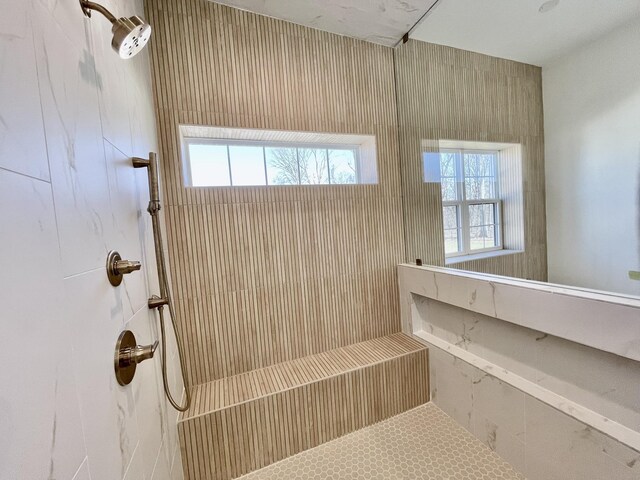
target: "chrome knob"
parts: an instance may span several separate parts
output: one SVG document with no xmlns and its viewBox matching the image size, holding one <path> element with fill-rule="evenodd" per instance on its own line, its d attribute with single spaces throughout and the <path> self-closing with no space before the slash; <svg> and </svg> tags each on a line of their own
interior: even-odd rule
<svg viewBox="0 0 640 480">
<path fill-rule="evenodd" d="M 131 382 L 135 375 L 136 368 L 138 364 L 153 357 L 159 344 L 157 340 L 151 345 L 137 345 L 135 335 L 129 330 L 125 330 L 120 335 L 117 342 L 115 351 L 114 364 L 115 372 L 118 383 L 124 386 Z"/>
<path fill-rule="evenodd" d="M 111 251 L 108 255 L 106 264 L 107 274 L 110 282 L 113 286 L 117 286 L 121 284 L 124 274 L 128 274 L 141 269 L 141 262 L 137 261 L 123 260 L 117 251 Z"/>
</svg>

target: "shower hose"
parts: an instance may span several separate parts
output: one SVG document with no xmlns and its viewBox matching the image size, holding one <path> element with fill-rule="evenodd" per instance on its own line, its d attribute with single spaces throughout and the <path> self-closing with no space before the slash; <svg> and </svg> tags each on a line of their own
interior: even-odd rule
<svg viewBox="0 0 640 480">
<path fill-rule="evenodd" d="M 156 261 L 160 292 L 160 297 L 154 296 L 150 299 L 150 305 L 156 302 L 160 320 L 161 342 L 161 360 L 163 384 L 166 396 L 172 406 L 177 410 L 181 412 L 188 410 L 191 402 L 191 396 L 186 374 L 182 340 L 176 325 L 176 317 L 167 277 L 166 261 L 164 256 L 162 234 L 160 226 L 159 213 L 161 206 L 159 196 L 159 187 L 156 154 L 151 152 L 148 162 L 144 162 L 148 168 L 150 199 L 148 211 L 152 219 L 152 223 Z M 165 304 L 168 308 L 171 324 L 175 334 L 180 366 L 185 392 L 185 405 L 180 405 L 173 397 L 168 382 L 167 373 L 166 333 L 164 311 Z M 133 159 L 135 167 L 139 159 Z"/>
</svg>

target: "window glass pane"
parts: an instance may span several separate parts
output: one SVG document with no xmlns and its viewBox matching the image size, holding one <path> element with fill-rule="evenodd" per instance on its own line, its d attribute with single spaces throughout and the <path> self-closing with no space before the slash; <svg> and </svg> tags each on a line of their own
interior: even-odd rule
<svg viewBox="0 0 640 480">
<path fill-rule="evenodd" d="M 464 153 L 465 192 L 466 198 L 471 200 L 496 198 L 497 194 L 496 188 L 497 182 L 497 159 L 495 153 Z"/>
<path fill-rule="evenodd" d="M 469 205 L 469 223 L 471 227 L 478 226 L 491 225 L 495 224 L 495 204 L 491 203 L 487 204 Z"/>
<path fill-rule="evenodd" d="M 266 185 L 263 150 L 262 146 L 236 146 L 233 145 L 229 147 L 232 183 L 234 186 L 255 185 Z"/>
<path fill-rule="evenodd" d="M 458 199 L 457 186 L 456 179 L 452 178 L 442 177 L 441 181 L 442 201 L 454 201 Z"/>
<path fill-rule="evenodd" d="M 191 186 L 231 186 L 229 167 L 227 155 L 227 147 L 223 145 L 195 144 L 188 144 L 191 179 Z"/>
<path fill-rule="evenodd" d="M 345 134 L 292 131 L 259 131 L 251 129 L 232 129 L 210 126 L 181 125 L 184 180 L 187 186 L 235 186 L 335 184 L 339 185 L 378 184 L 376 135 Z M 434 152 L 435 158 L 432 162 L 433 173 L 436 178 L 433 182 L 439 182 L 439 152 Z"/>
<path fill-rule="evenodd" d="M 478 177 L 465 178 L 465 191 L 467 199 L 469 200 L 496 199 L 496 184 L 494 178 Z"/>
<path fill-rule="evenodd" d="M 457 155 L 453 152 L 440 152 L 440 172 L 442 177 L 456 177 L 457 173 L 456 172 L 456 159 Z"/>
<path fill-rule="evenodd" d="M 457 214 L 458 206 L 444 206 L 443 209 L 443 221 L 445 229 L 456 229 L 460 228 L 458 221 L 458 212 Z"/>
<path fill-rule="evenodd" d="M 458 168 L 457 163 L 460 155 L 456 152 L 448 152 L 444 151 L 440 153 L 440 177 L 442 197 L 443 201 L 455 201 L 459 199 L 458 182 L 462 180 L 458 176 Z"/>
<path fill-rule="evenodd" d="M 436 152 L 423 152 L 423 179 L 425 183 L 431 183 L 440 182 L 441 175 L 440 171 L 441 167 L 441 157 L 440 153 Z"/>
<path fill-rule="evenodd" d="M 495 226 L 484 226 L 480 227 L 470 227 L 470 246 L 471 250 L 476 250 L 495 247 L 497 246 L 497 240 L 495 236 Z"/>
<path fill-rule="evenodd" d="M 484 176 L 497 177 L 497 155 L 492 152 L 490 153 L 485 153 L 477 155 L 478 157 L 478 168 L 480 176 Z"/>
<path fill-rule="evenodd" d="M 455 229 L 444 230 L 445 254 L 457 253 L 461 251 L 460 246 L 460 239 L 459 230 Z"/>
<path fill-rule="evenodd" d="M 460 230 L 461 226 L 459 222 L 458 207 L 456 206 L 444 206 L 443 211 L 444 237 L 445 243 L 445 254 L 456 253 L 461 251 L 461 237 Z"/>
<path fill-rule="evenodd" d="M 335 184 L 357 184 L 356 169 L 356 163 L 355 152 L 352 150 L 328 150 L 329 160 L 329 165 L 330 183 Z"/>
<path fill-rule="evenodd" d="M 324 149 L 316 149 L 300 148 L 298 151 L 298 157 L 300 168 L 301 184 L 329 184 L 329 169 L 327 155 L 327 151 Z"/>
<path fill-rule="evenodd" d="M 296 149 L 294 148 L 280 148 L 266 147 L 265 152 L 267 168 L 268 185 L 296 185 L 300 184 L 300 180 Z"/>
<path fill-rule="evenodd" d="M 465 176 L 485 176 L 496 177 L 496 154 L 492 152 L 482 153 L 474 153 L 464 152 L 464 172 Z"/>
</svg>

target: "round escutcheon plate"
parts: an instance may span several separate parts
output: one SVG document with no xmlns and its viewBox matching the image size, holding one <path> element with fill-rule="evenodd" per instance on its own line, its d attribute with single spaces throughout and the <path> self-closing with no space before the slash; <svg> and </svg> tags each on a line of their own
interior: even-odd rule
<svg viewBox="0 0 640 480">
<path fill-rule="evenodd" d="M 123 278 L 123 274 L 118 272 L 116 268 L 116 263 L 122 259 L 120 255 L 117 251 L 110 251 L 107 258 L 106 264 L 106 268 L 108 279 L 112 286 L 119 286 L 122 282 Z"/>
<path fill-rule="evenodd" d="M 114 363 L 115 373 L 118 383 L 123 386 L 127 385 L 131 382 L 135 375 L 137 363 L 128 361 L 127 356 L 122 354 L 136 347 L 136 339 L 133 333 L 129 330 L 125 330 L 120 335 L 117 341 L 115 350 Z"/>
</svg>

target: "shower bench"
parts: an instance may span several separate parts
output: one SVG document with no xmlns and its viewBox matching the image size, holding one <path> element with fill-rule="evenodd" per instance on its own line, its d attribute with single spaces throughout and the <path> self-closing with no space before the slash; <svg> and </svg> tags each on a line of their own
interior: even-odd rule
<svg viewBox="0 0 640 480">
<path fill-rule="evenodd" d="M 425 403 L 429 400 L 427 348 L 401 332 L 221 379 L 192 387 L 192 407 L 179 417 L 178 426 L 185 480 L 232 479 Z"/>
</svg>

